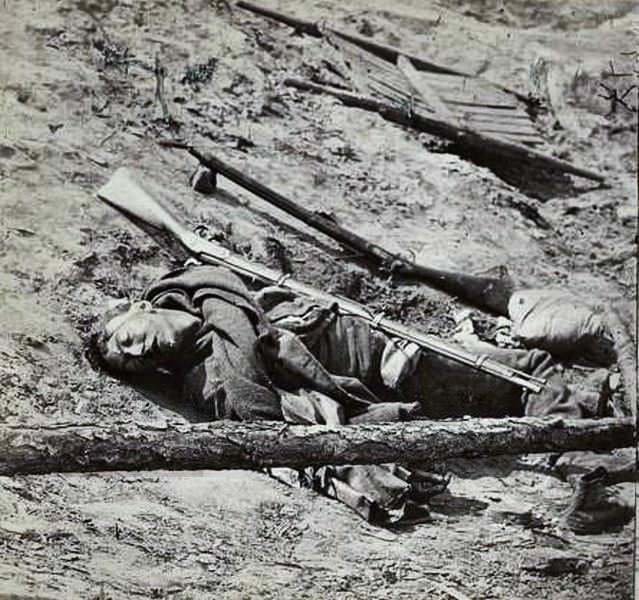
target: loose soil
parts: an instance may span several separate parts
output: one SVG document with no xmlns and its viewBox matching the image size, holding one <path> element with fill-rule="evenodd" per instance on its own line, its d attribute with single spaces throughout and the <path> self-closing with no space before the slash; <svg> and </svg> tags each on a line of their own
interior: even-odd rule
<svg viewBox="0 0 639 600">
<path fill-rule="evenodd" d="M 504 263 L 520 286 L 559 286 L 590 299 L 635 301 L 636 242 L 636 113 L 605 99 L 601 82 L 624 91 L 636 80 L 608 75 L 636 71 L 635 2 L 440 0 L 269 2 L 270 6 L 310 19 L 324 19 L 466 71 L 475 72 L 541 98 L 544 106 L 535 124 L 547 141 L 545 151 L 606 174 L 608 186 L 524 170 L 521 166 L 460 157 L 451 146 L 326 98 L 290 90 L 280 83 L 289 74 L 335 83 L 335 54 L 327 45 L 219 1 L 61 1 L 4 3 L 0 9 L 0 267 L 0 385 L 0 420 L 16 423 L 158 421 L 184 418 L 92 368 L 85 354 L 86 339 L 96 314 L 117 298 L 137 295 L 148 281 L 178 261 L 94 197 L 94 193 L 119 165 L 134 166 L 154 195 L 174 207 L 190 226 L 206 225 L 212 235 L 248 258 L 291 270 L 295 277 L 356 299 L 432 333 L 449 335 L 460 303 L 422 286 L 408 287 L 370 273 L 345 250 L 224 180 L 212 198 L 195 193 L 187 183 L 195 163 L 183 152 L 159 148 L 156 138 L 180 136 L 192 140 L 311 209 L 322 210 L 371 240 L 433 266 L 479 272 Z M 631 599 L 634 524 L 612 534 L 577 538 L 554 527 L 570 496 L 570 486 L 528 464 L 488 460 L 455 465 L 449 496 L 433 504 L 434 523 L 390 531 L 367 525 L 343 505 L 254 472 L 139 473 L 0 478 L 0 598 L 172 598 L 320 598 Z M 521 568 L 557 551 L 587 560 L 588 570 L 553 576 Z M 169 119 L 156 99 L 153 69 L 156 53 L 166 71 L 165 96 Z M 636 89 L 624 98 L 636 107 Z"/>
</svg>

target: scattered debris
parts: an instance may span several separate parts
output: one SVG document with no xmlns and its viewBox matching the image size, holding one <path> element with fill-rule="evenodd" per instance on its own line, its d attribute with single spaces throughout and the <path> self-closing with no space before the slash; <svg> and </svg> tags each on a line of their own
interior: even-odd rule
<svg viewBox="0 0 639 600">
<path fill-rule="evenodd" d="M 129 55 L 129 48 L 123 45 L 113 44 L 111 42 L 100 39 L 94 42 L 94 47 L 101 55 L 101 68 L 105 70 L 112 68 L 117 69 L 126 75 L 127 74 L 131 58 Z"/>
<path fill-rule="evenodd" d="M 351 70 L 351 78 L 359 93 L 373 96 L 420 111 L 450 123 L 513 142 L 530 145 L 541 144 L 544 140 L 533 126 L 529 115 L 513 95 L 479 78 L 452 74 L 418 70 L 407 56 L 400 54 L 395 64 L 385 60 L 337 36 L 328 36 L 329 42 L 340 50 Z"/>
<path fill-rule="evenodd" d="M 405 52 L 401 49 L 374 41 L 368 37 L 344 31 L 328 26 L 324 23 L 310 21 L 294 17 L 241 0 L 236 6 L 268 18 L 285 24 L 295 29 L 297 33 L 301 33 L 315 37 L 337 36 L 346 41 L 357 45 L 380 58 L 394 64 L 400 56 L 404 56 L 412 62 L 417 69 L 472 78 L 476 77 L 472 74 L 434 63 L 427 59 Z M 529 102 L 529 97 L 505 86 L 491 82 L 492 85 L 512 95 L 522 102 Z"/>
<path fill-rule="evenodd" d="M 211 58 L 205 63 L 200 63 L 186 67 L 185 73 L 179 83 L 193 85 L 210 81 L 217 66 L 218 60 L 217 58 Z"/>
<path fill-rule="evenodd" d="M 541 548 L 533 551 L 524 559 L 521 565 L 521 570 L 540 573 L 545 575 L 556 576 L 569 573 L 578 574 L 583 574 L 589 569 L 590 565 L 588 560 L 560 550 L 545 548 Z"/>
<path fill-rule="evenodd" d="M 257 6 L 249 2 L 241 1 L 236 6 L 296 28 L 297 32 L 327 39 L 351 59 L 352 78 L 361 95 L 351 94 L 334 88 L 289 78 L 284 83 L 304 90 L 334 95 L 347 104 L 378 113 L 390 120 L 458 143 L 466 149 L 535 164 L 546 169 L 573 174 L 600 182 L 604 181 L 604 176 L 530 149 L 524 144 L 538 144 L 544 141 L 530 123 L 530 115 L 519 107 L 518 102 L 529 103 L 529 97 L 480 77 L 443 66 L 393 47 L 375 42 L 368 38 L 290 16 Z"/>
</svg>

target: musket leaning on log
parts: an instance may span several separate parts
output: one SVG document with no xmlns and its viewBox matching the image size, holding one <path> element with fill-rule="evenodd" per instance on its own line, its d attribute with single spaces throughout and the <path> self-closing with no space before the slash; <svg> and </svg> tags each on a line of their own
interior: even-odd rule
<svg viewBox="0 0 639 600">
<path fill-rule="evenodd" d="M 288 426 L 281 423 L 226 423 L 146 425 L 133 423 L 114 424 L 107 427 L 67 424 L 33 427 L 6 424 L 0 425 L 0 476 L 65 472 L 226 469 L 255 469 L 267 467 L 301 468 L 326 465 L 400 463 L 407 464 L 432 464 L 446 459 L 596 449 L 607 450 L 632 446 L 635 442 L 634 425 L 631 419 L 570 420 L 526 417 L 502 419 L 470 419 L 451 421 L 415 421 L 402 423 L 332 427 L 324 426 Z M 633 472 L 625 476 L 628 481 L 637 475 Z"/>
<path fill-rule="evenodd" d="M 203 262 L 227 267 L 243 277 L 270 285 L 278 285 L 289 289 L 299 295 L 315 299 L 345 314 L 356 315 L 368 321 L 374 327 L 393 337 L 401 338 L 414 343 L 421 347 L 534 392 L 540 392 L 545 385 L 545 381 L 497 362 L 485 356 L 480 356 L 444 342 L 436 337 L 427 335 L 390 320 L 379 314 L 375 315 L 366 307 L 356 302 L 329 294 L 296 281 L 279 272 L 260 265 L 255 265 L 231 254 L 228 250 L 216 243 L 200 237 L 190 231 L 141 187 L 126 168 L 119 168 L 108 182 L 97 192 L 98 197 L 118 210 L 145 230 L 151 229 L 178 242 L 189 254 Z"/>
</svg>

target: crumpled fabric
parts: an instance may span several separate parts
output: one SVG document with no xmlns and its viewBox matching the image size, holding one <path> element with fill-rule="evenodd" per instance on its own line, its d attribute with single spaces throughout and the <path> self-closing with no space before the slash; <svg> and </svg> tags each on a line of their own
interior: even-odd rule
<svg viewBox="0 0 639 600">
<path fill-rule="evenodd" d="M 337 316 L 334 310 L 317 306 L 275 291 L 257 296 L 270 310 L 269 319 L 239 278 L 227 270 L 209 266 L 198 266 L 172 272 L 150 286 L 144 297 L 156 306 L 184 311 L 203 319 L 192 353 L 185 353 L 183 369 L 184 396 L 211 419 L 260 420 L 283 420 L 290 423 L 336 425 L 396 421 L 411 418 L 419 409 L 419 403 L 384 402 L 371 391 L 367 384 L 379 385 L 380 375 L 377 365 L 388 340 L 381 333 L 373 332 L 363 320 Z M 403 518 L 412 484 L 396 474 L 406 472 L 393 465 L 357 466 L 305 469 L 302 473 L 292 473 L 290 469 L 278 469 L 280 476 L 288 471 L 288 479 L 295 479 L 345 503 L 370 522 L 388 524 Z M 411 518 L 427 516 L 428 510 L 417 511 L 413 508 Z"/>
<path fill-rule="evenodd" d="M 614 341 L 608 326 L 603 308 L 591 305 L 575 295 L 563 291 L 542 289 L 528 289 L 514 292 L 508 304 L 508 313 L 513 323 L 512 336 L 526 347 L 546 350 L 558 358 L 584 361 L 601 366 L 608 366 L 615 361 Z"/>
<path fill-rule="evenodd" d="M 293 423 L 334 425 L 412 419 L 418 412 L 429 417 L 542 415 L 591 416 L 593 403 L 566 387 L 550 354 L 541 350 L 511 350 L 491 348 L 491 357 L 536 376 L 548 378 L 549 384 L 541 394 L 522 393 L 519 387 L 431 352 L 392 340 L 361 318 L 337 313 L 336 307 L 323 307 L 304 299 L 292 297 L 289 291 L 272 288 L 253 297 L 238 277 L 225 269 L 203 266 L 172 272 L 150 287 L 145 297 L 155 305 L 190 312 L 203 320 L 193 352 L 185 353 L 183 371 L 185 395 L 210 417 L 246 420 L 273 419 Z M 315 489 L 341 500 L 372 522 L 391 523 L 411 513 L 411 518 L 428 518 L 416 494 L 417 474 L 395 465 L 331 467 L 306 470 L 297 477 Z"/>
<path fill-rule="evenodd" d="M 384 348 L 381 359 L 380 370 L 381 377 L 385 386 L 390 389 L 398 389 L 402 382 L 408 377 L 413 374 L 419 363 L 419 359 L 421 351 L 420 347 L 415 343 L 397 339 L 389 339 Z"/>
<path fill-rule="evenodd" d="M 202 318 L 202 325 L 196 336 L 196 342 L 192 352 L 185 354 L 183 367 L 184 397 L 210 419 L 255 420 L 278 420 L 282 418 L 279 397 L 271 382 L 261 356 L 256 350 L 259 336 L 268 331 L 268 324 L 260 308 L 253 301 L 249 292 L 240 279 L 228 270 L 209 266 L 198 266 L 171 272 L 149 286 L 144 297 L 155 306 L 185 311 Z"/>
</svg>

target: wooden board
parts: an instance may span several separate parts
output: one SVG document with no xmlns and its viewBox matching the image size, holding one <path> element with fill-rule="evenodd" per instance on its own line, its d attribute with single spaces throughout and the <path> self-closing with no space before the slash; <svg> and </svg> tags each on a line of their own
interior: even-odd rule
<svg viewBox="0 0 639 600">
<path fill-rule="evenodd" d="M 510 123 L 514 124 L 523 123 L 532 123 L 528 115 L 514 110 L 488 109 L 484 112 L 480 112 L 475 108 L 468 110 L 459 110 L 457 106 L 452 112 L 456 117 L 463 119 L 471 119 L 478 123 Z"/>
<path fill-rule="evenodd" d="M 481 130 L 487 132 L 500 133 L 498 132 L 511 133 L 519 133 L 524 135 L 537 134 L 537 132 L 532 125 L 525 123 L 527 122 L 517 123 L 510 122 L 506 123 L 495 123 L 477 122 L 471 118 L 469 119 L 459 119 L 458 124 L 468 127 Z"/>
<path fill-rule="evenodd" d="M 408 58 L 400 55 L 397 60 L 397 67 L 404 76 L 409 86 L 418 98 L 429 107 L 429 109 L 439 117 L 449 121 L 454 121 L 455 119 L 447 106 L 436 92 L 426 81 L 421 78 L 419 73 Z"/>
<path fill-rule="evenodd" d="M 351 42 L 335 35 L 328 35 L 328 43 L 339 49 L 351 73 L 351 80 L 359 93 L 373 96 L 428 116 L 435 116 L 452 124 L 461 125 L 478 132 L 526 144 L 538 144 L 543 142 L 528 115 L 513 95 L 479 78 L 420 70 L 405 56 L 400 56 L 396 65 L 381 58 Z"/>
</svg>

